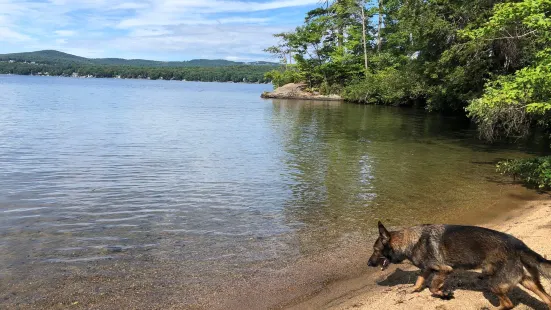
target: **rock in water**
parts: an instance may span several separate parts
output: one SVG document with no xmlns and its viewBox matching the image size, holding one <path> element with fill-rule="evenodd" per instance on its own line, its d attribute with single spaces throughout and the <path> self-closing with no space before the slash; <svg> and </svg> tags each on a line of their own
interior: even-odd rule
<svg viewBox="0 0 551 310">
<path fill-rule="evenodd" d="M 277 88 L 271 92 L 264 92 L 261 96 L 261 98 L 272 99 L 290 99 L 313 100 L 320 100 L 341 101 L 343 100 L 340 96 L 336 95 L 322 95 L 316 92 L 312 92 L 306 91 L 306 85 L 303 83 L 290 83 Z"/>
</svg>

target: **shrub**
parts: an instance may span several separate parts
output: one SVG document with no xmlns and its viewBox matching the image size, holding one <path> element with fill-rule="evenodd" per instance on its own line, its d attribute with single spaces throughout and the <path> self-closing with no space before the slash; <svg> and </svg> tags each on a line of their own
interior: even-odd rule
<svg viewBox="0 0 551 310">
<path fill-rule="evenodd" d="M 497 171 L 504 175 L 509 175 L 519 179 L 529 185 L 535 186 L 541 189 L 547 189 L 551 188 L 551 156 L 547 156 L 543 157 L 539 157 L 527 159 L 518 159 L 502 161 L 497 164 Z"/>
<path fill-rule="evenodd" d="M 265 73 L 264 79 L 271 80 L 274 87 L 275 88 L 282 86 L 289 83 L 296 83 L 300 82 L 304 79 L 301 73 L 299 73 L 295 68 L 291 68 L 283 71 L 281 70 L 273 70 Z"/>
<path fill-rule="evenodd" d="M 322 82 L 322 83 L 319 88 L 319 90 L 320 94 L 325 95 L 331 95 L 335 94 L 337 95 L 341 93 L 343 89 L 341 85 L 337 84 L 334 84 L 330 85 L 330 84 L 326 82 Z"/>
<path fill-rule="evenodd" d="M 360 81 L 347 86 L 342 93 L 344 99 L 350 101 L 371 104 L 377 104 L 398 105 L 411 102 L 425 96 L 425 88 L 420 77 L 411 71 L 405 70 L 400 70 L 393 68 L 387 68 L 377 72 L 374 74 L 370 74 Z"/>
</svg>

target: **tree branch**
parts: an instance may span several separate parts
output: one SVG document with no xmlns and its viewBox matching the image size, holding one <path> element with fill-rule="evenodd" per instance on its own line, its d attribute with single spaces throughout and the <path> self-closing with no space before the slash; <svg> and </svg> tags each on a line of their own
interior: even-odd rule
<svg viewBox="0 0 551 310">
<path fill-rule="evenodd" d="M 530 35 L 536 32 L 538 30 L 534 30 L 529 32 L 528 32 L 524 34 L 515 36 L 509 36 L 494 38 L 489 39 L 485 39 L 485 41 L 503 40 L 506 39 L 519 39 Z"/>
</svg>

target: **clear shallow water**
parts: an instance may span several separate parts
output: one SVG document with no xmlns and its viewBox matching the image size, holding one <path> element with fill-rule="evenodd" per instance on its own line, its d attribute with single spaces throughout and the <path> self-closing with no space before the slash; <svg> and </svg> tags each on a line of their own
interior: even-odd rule
<svg viewBox="0 0 551 310">
<path fill-rule="evenodd" d="M 538 151 L 538 147 L 487 146 L 476 141 L 472 128 L 462 119 L 426 114 L 419 110 L 331 103 L 259 99 L 259 94 L 272 86 L 237 84 L 0 76 L 0 277 L 0 305 L 49 307 L 78 300 L 85 305 L 128 305 L 128 299 L 153 307 L 164 305 L 210 307 L 212 294 L 217 290 L 258 307 L 274 306 L 310 292 L 309 287 L 356 272 L 339 270 L 334 253 L 364 253 L 375 223 L 380 219 L 394 226 L 431 222 L 478 223 L 535 195 L 494 175 L 494 164 L 497 159 L 524 156 Z M 313 266 L 307 257 L 323 257 L 325 271 L 295 272 Z M 252 282 L 261 293 L 252 295 L 234 290 L 231 286 L 246 288 Z M 269 277 L 277 272 L 285 276 L 255 283 L 256 276 Z M 149 294 L 142 295 L 129 288 L 141 284 Z M 300 285 L 290 296 L 287 292 L 290 285 Z M 229 297 L 216 300 L 222 306 Z M 357 254 L 355 264 L 365 260 Z"/>
</svg>

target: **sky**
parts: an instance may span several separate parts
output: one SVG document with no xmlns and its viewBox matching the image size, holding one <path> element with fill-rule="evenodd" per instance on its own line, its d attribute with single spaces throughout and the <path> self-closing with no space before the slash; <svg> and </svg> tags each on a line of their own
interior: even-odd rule
<svg viewBox="0 0 551 310">
<path fill-rule="evenodd" d="M 201 58 L 241 61 L 276 60 L 261 50 L 276 43 L 272 34 L 293 29 L 302 23 L 306 12 L 320 4 L 318 0 L 110 0 L 0 0 L 0 53 L 24 52 L 48 49 L 52 49 L 85 57 L 97 58 L 110 57 L 133 59 L 137 58 L 168 61 L 173 60 L 185 60 Z"/>
</svg>

